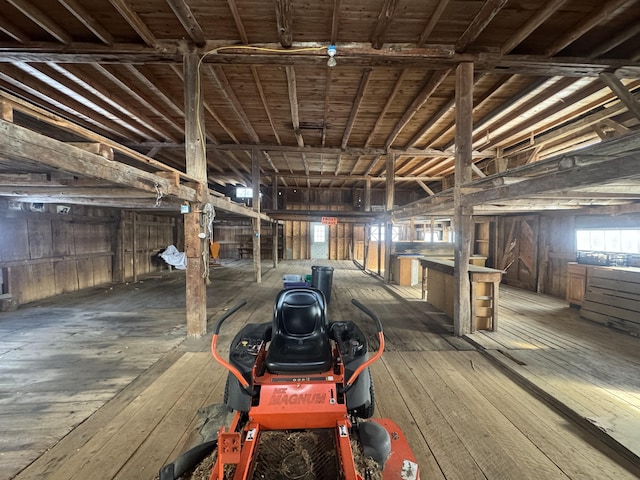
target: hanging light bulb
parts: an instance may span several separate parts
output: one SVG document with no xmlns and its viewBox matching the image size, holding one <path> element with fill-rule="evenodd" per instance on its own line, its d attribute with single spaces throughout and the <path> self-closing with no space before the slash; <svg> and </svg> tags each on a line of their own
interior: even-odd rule
<svg viewBox="0 0 640 480">
<path fill-rule="evenodd" d="M 335 45 L 330 45 L 327 49 L 327 53 L 329 57 L 327 64 L 328 67 L 335 67 L 337 63 L 336 59 L 334 58 L 337 52 Z"/>
</svg>

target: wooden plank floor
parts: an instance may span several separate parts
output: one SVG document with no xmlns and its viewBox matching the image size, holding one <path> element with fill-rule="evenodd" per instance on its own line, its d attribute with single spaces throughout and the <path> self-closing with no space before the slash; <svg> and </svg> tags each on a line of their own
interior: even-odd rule
<svg viewBox="0 0 640 480">
<path fill-rule="evenodd" d="M 183 340 L 184 276 L 178 271 L 142 283 L 59 298 L 47 303 L 0 316 L 0 336 L 8 347 L 0 352 L 0 388 L 3 426 L 0 447 L 0 478 L 35 479 L 153 479 L 160 467 L 179 453 L 193 428 L 198 407 L 222 401 L 225 372 L 212 361 L 208 352 L 210 337 Z M 334 320 L 355 319 L 373 339 L 374 327 L 349 303 L 352 297 L 360 300 L 382 316 L 387 340 L 386 354 L 373 366 L 378 415 L 393 418 L 407 435 L 422 468 L 423 479 L 604 478 L 639 478 L 640 471 L 630 462 L 513 381 L 484 354 L 464 340 L 451 337 L 443 315 L 421 299 L 418 289 L 382 286 L 379 280 L 356 269 L 351 262 L 313 262 L 335 267 L 329 317 Z M 212 270 L 212 283 L 208 288 L 208 312 L 212 321 L 243 297 L 249 304 L 223 326 L 219 351 L 225 355 L 231 338 L 244 323 L 268 320 L 283 274 L 310 272 L 312 262 L 288 262 L 264 270 L 262 284 L 254 284 L 251 262 L 223 262 L 224 267 Z M 61 359 L 58 374 L 65 379 L 64 388 L 56 390 L 56 381 L 47 382 L 49 400 L 41 397 L 31 410 L 20 398 L 24 383 L 28 387 L 29 370 L 44 368 L 56 353 L 55 341 L 27 342 L 26 338 L 56 338 L 72 328 L 56 331 L 55 322 L 64 326 L 62 310 L 79 321 L 73 324 L 79 335 L 78 345 L 67 344 L 70 351 L 81 350 L 85 371 L 96 371 L 86 376 L 78 370 L 68 374 Z M 77 407 L 64 398 L 91 396 L 100 384 L 102 397 L 69 425 L 59 425 L 61 414 Z M 34 438 L 39 429 L 51 435 L 29 450 L 30 456 L 11 455 L 20 449 L 12 439 L 24 425 Z M 123 370 L 111 380 L 101 379 L 117 361 L 101 355 L 121 350 Z M 113 331 L 112 322 L 127 314 L 129 330 Z M 5 355 L 14 353 L 12 368 L 5 369 Z M 45 321 L 55 309 L 62 309 L 54 319 Z M 9 435 L 4 426 L 12 423 L 17 423 Z M 41 320 L 48 330 L 37 331 Z"/>
<path fill-rule="evenodd" d="M 499 332 L 477 332 L 469 337 L 472 341 L 486 350 L 489 355 L 550 400 L 593 427 L 594 431 L 606 434 L 605 439 L 640 463 L 640 348 L 640 338 L 580 318 L 577 310 L 569 308 L 562 300 L 503 286 L 501 290 L 500 327 Z"/>
</svg>

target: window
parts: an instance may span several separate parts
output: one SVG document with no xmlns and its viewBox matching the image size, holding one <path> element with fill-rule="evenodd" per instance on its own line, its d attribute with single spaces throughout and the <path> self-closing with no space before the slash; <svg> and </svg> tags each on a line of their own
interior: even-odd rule
<svg viewBox="0 0 640 480">
<path fill-rule="evenodd" d="M 252 188 L 240 187 L 236 187 L 236 198 L 253 198 L 253 190 Z"/>
<path fill-rule="evenodd" d="M 625 253 L 636 254 L 640 253 L 640 229 L 580 229 L 576 231 L 576 249 L 579 251 L 594 251 L 614 253 Z"/>
<path fill-rule="evenodd" d="M 326 227 L 323 225 L 314 225 L 313 234 L 313 242 L 316 243 L 324 243 L 326 240 Z"/>
<path fill-rule="evenodd" d="M 370 227 L 370 241 L 384 241 L 385 237 L 385 227 L 380 228 L 380 225 L 374 225 Z M 392 241 L 399 241 L 401 234 L 401 225 L 392 225 Z"/>
</svg>

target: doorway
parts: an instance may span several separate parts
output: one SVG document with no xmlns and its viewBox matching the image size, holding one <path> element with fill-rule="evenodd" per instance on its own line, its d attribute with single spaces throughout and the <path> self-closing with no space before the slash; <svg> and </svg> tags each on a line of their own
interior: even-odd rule
<svg viewBox="0 0 640 480">
<path fill-rule="evenodd" d="M 328 226 L 321 223 L 312 222 L 311 225 L 311 259 L 328 259 L 329 254 L 328 241 Z"/>
</svg>

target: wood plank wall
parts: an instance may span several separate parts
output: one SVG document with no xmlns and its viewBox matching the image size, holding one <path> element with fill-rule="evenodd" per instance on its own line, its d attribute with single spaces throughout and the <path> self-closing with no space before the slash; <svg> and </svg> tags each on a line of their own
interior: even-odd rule
<svg viewBox="0 0 640 480">
<path fill-rule="evenodd" d="M 591 211 L 583 210 L 579 212 L 556 212 L 537 215 L 505 216 L 496 219 L 496 263 L 490 267 L 508 270 L 502 279 L 504 283 L 528 290 L 547 294 L 560 298 L 565 298 L 566 291 L 567 263 L 576 259 L 575 231 L 577 222 L 585 223 L 585 218 L 593 217 L 593 225 L 613 226 L 600 223 L 602 217 L 618 225 L 638 226 L 638 213 L 632 212 L 627 214 L 611 213 L 603 215 L 607 210 L 595 209 Z"/>
<path fill-rule="evenodd" d="M 117 210 L 72 206 L 69 214 L 57 214 L 56 205 L 43 205 L 43 211 L 30 211 L 27 203 L 21 210 L 9 210 L 5 202 L 0 207 L 0 267 L 3 272 L 4 289 L 11 295 L 18 305 L 63 293 L 132 278 L 134 273 L 133 254 L 133 244 L 136 249 L 135 274 L 140 275 L 165 268 L 161 262 L 156 262 L 153 256 L 178 239 L 175 218 L 136 214 L 136 235 L 134 243 L 134 212 L 121 212 Z"/>
</svg>

